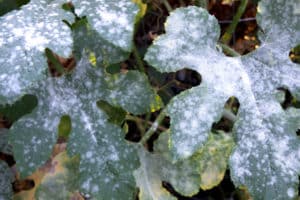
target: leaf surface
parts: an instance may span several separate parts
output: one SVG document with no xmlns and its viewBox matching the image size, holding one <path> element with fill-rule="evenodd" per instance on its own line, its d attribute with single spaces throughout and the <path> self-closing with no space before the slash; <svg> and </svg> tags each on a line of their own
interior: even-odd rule
<svg viewBox="0 0 300 200">
<path fill-rule="evenodd" d="M 300 85 L 300 66 L 291 62 L 288 56 L 290 49 L 299 43 L 300 33 L 299 28 L 300 18 L 295 6 L 299 4 L 299 0 L 291 2 L 285 1 L 279 1 L 275 3 L 268 1 L 261 1 L 259 5 L 260 11 L 258 15 L 259 21 L 264 29 L 265 35 L 261 35 L 262 44 L 260 48 L 246 56 L 233 58 L 227 57 L 217 50 L 217 40 L 219 36 L 219 27 L 216 19 L 200 8 L 192 7 L 178 9 L 171 14 L 166 23 L 166 34 L 159 37 L 149 49 L 145 57 L 148 62 L 160 71 L 165 72 L 175 71 L 185 68 L 189 68 L 201 73 L 202 81 L 201 85 L 184 92 L 172 100 L 167 109 L 171 119 L 171 136 L 170 145 L 173 161 L 187 158 L 195 153 L 197 149 L 202 148 L 208 137 L 208 133 L 213 121 L 218 121 L 221 115 L 222 107 L 230 96 L 234 96 L 238 98 L 240 105 L 237 122 L 234 127 L 234 132 L 236 136 L 237 145 L 232 154 L 230 160 L 231 175 L 236 186 L 246 186 L 254 199 L 292 199 L 297 195 L 298 175 L 300 171 L 300 161 L 299 157 L 300 147 L 296 132 L 300 125 L 299 110 L 291 108 L 284 111 L 276 99 L 277 89 L 281 87 L 289 89 L 295 97 L 299 97 Z"/>
<path fill-rule="evenodd" d="M 14 181 L 13 173 L 12 172 L 8 166 L 4 161 L 0 160 L 0 199 L 7 200 L 11 199 L 13 194 L 12 186 L 12 182 Z"/>
<path fill-rule="evenodd" d="M 135 175 L 136 181 L 140 188 L 140 200 L 163 200 L 168 199 L 172 200 L 176 198 L 169 193 L 166 189 L 162 187 L 162 181 L 166 181 L 172 185 L 176 191 L 185 196 L 191 196 L 197 193 L 201 187 L 203 190 L 210 189 L 220 183 L 223 177 L 227 167 L 227 161 L 234 144 L 233 139 L 229 136 L 224 134 L 216 135 L 210 134 L 210 136 L 202 151 L 193 156 L 188 159 L 174 163 L 171 162 L 171 157 L 170 152 L 168 149 L 168 144 L 169 134 L 166 132 L 161 134 L 154 147 L 154 153 L 149 153 L 142 149 L 140 150 L 139 155 L 141 163 L 141 167 L 135 171 Z"/>
<path fill-rule="evenodd" d="M 53 169 L 50 169 L 48 173 L 46 173 L 41 182 L 39 186 L 38 184 L 37 190 L 35 195 L 36 199 L 54 199 L 61 200 L 70 199 L 74 195 L 73 193 L 78 189 L 79 157 L 69 158 L 66 152 L 62 152 L 55 157 L 52 162 Z"/>
<path fill-rule="evenodd" d="M 130 1 L 126 0 L 113 1 L 109 0 L 92 0 L 88 1 L 74 0 L 72 2 L 75 7 L 75 12 L 80 16 L 87 16 L 89 22 L 91 26 L 100 36 L 104 40 L 110 43 L 115 46 L 120 48 L 125 51 L 130 51 L 133 44 L 128 41 L 131 41 L 133 37 L 133 31 L 134 27 L 131 23 L 135 22 L 135 18 L 139 11 L 138 6 Z"/>
<path fill-rule="evenodd" d="M 28 88 L 31 84 L 39 80 L 46 78 L 47 67 L 47 61 L 44 52 L 45 48 L 48 47 L 60 55 L 66 57 L 71 54 L 73 42 L 70 28 L 61 20 L 65 19 L 70 21 L 74 20 L 71 14 L 64 11 L 61 7 L 63 0 L 49 0 L 45 1 L 33 0 L 31 2 L 17 10 L 10 12 L 5 15 L 0 17 L 0 24 L 1 28 L 0 35 L 0 52 L 1 56 L 0 61 L 0 104 L 11 103 L 14 101 L 24 93 L 24 89 Z"/>
<path fill-rule="evenodd" d="M 106 114 L 97 107 L 96 102 L 101 99 L 105 99 L 137 114 L 141 112 L 150 110 L 150 105 L 145 104 L 144 98 L 151 102 L 155 102 L 155 94 L 151 89 L 145 77 L 138 72 L 128 72 L 128 77 L 136 87 L 141 87 L 141 89 L 133 90 L 128 94 L 127 90 L 114 89 L 119 85 L 131 83 L 126 81 L 119 83 L 118 79 L 126 78 L 127 74 L 114 77 L 115 81 L 108 82 L 105 80 L 106 74 L 103 70 L 91 66 L 87 58 L 83 58 L 77 65 L 73 73 L 61 78 L 49 78 L 38 83 L 27 92 L 36 96 L 38 100 L 38 105 L 33 112 L 22 118 L 13 125 L 11 138 L 15 156 L 17 161 L 17 166 L 22 176 L 26 176 L 32 173 L 34 169 L 43 164 L 49 157 L 57 138 L 57 129 L 61 116 L 67 115 L 70 116 L 72 123 L 72 128 L 68 143 L 68 150 L 72 156 L 76 154 L 81 154 L 80 171 L 80 179 L 81 189 L 96 198 L 112 199 L 111 198 L 119 199 L 122 195 L 126 200 L 131 198 L 135 190 L 132 172 L 138 163 L 134 147 L 124 140 L 125 135 L 120 128 L 108 122 Z M 135 105 L 126 103 L 131 99 L 136 99 Z M 114 92 L 123 97 L 121 99 L 115 99 Z"/>
<path fill-rule="evenodd" d="M 5 66 L 1 72 L 1 94 L 11 101 L 23 93 L 34 95 L 38 102 L 34 110 L 13 124 L 11 131 L 10 138 L 17 163 L 17 167 L 22 177 L 26 177 L 47 161 L 57 140 L 57 133 L 62 131 L 59 125 L 62 116 L 69 116 L 72 124 L 69 140 L 68 151 L 72 156 L 79 154 L 81 159 L 79 170 L 80 174 L 79 181 L 81 191 L 96 199 L 132 199 L 135 194 L 135 184 L 132 172 L 138 164 L 135 148 L 124 139 L 125 135 L 120 127 L 109 123 L 106 113 L 97 108 L 96 101 L 105 100 L 114 106 L 119 107 L 134 114 L 140 114 L 160 108 L 159 98 L 149 84 L 146 76 L 136 71 L 130 71 L 125 74 L 108 75 L 105 71 L 105 67 L 110 64 L 118 63 L 127 57 L 131 49 L 135 17 L 139 10 L 136 4 L 129 1 L 121 1 L 117 3 L 110 1 L 73 1 L 77 13 L 81 16 L 86 15 L 90 24 L 83 18 L 72 25 L 73 35 L 71 35 L 69 28 L 62 23 L 62 19 L 70 14 L 60 9 L 62 2 L 58 0 L 38 1 L 33 0 L 19 11 L 14 11 L 4 16 L 0 20 L 4 27 L 0 38 L 1 48 L 0 52 L 4 55 L 0 60 L 2 64 L 8 57 L 10 62 L 5 61 Z M 74 39 L 74 54 L 78 61 L 76 68 L 70 73 L 58 78 L 47 77 L 45 73 L 46 63 L 43 50 L 47 47 L 60 55 L 65 57 L 69 56 Z M 97 58 L 95 66 L 91 65 L 88 58 L 91 54 L 96 54 Z M 20 49 L 19 58 L 14 54 L 8 54 L 8 48 L 10 53 Z M 32 41 L 31 35 L 35 35 L 36 40 Z M 12 38 L 6 41 L 1 39 L 5 37 Z M 2 81 L 6 77 L 10 77 L 9 81 Z M 15 83 L 14 78 L 21 81 Z M 28 67 L 23 69 L 21 64 Z M 18 64 L 20 57 L 22 62 Z M 11 77 L 9 73 L 14 73 Z"/>
</svg>

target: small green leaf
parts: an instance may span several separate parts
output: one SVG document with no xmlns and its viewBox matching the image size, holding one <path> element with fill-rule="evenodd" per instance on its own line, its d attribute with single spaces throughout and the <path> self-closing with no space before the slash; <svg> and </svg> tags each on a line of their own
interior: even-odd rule
<svg viewBox="0 0 300 200">
<path fill-rule="evenodd" d="M 105 101 L 101 100 L 97 102 L 97 106 L 106 113 L 109 117 L 108 121 L 111 123 L 118 125 L 121 125 L 123 123 L 127 113 L 122 108 L 118 107 L 111 106 L 110 104 Z"/>
<path fill-rule="evenodd" d="M 71 133 L 72 125 L 71 119 L 70 116 L 66 115 L 65 115 L 61 117 L 60 122 L 58 126 L 58 135 L 59 137 L 68 138 L 70 133 Z"/>
<path fill-rule="evenodd" d="M 36 107 L 38 103 L 36 97 L 32 95 L 24 95 L 22 98 L 15 102 L 11 105 L 0 105 L 0 113 L 6 117 L 10 122 L 14 122 L 16 121 L 23 116 L 30 113 Z"/>
</svg>

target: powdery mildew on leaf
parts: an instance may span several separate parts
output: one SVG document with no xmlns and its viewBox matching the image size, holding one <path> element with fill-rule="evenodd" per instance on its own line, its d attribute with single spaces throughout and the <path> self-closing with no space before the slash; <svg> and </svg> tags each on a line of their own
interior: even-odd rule
<svg viewBox="0 0 300 200">
<path fill-rule="evenodd" d="M 291 48 L 300 42 L 300 22 L 299 13 L 293 12 L 296 1 L 278 1 L 274 2 L 262 1 L 259 5 L 260 10 L 259 17 L 265 35 L 261 35 L 262 45 L 258 50 L 244 57 L 228 58 L 216 50 L 216 42 L 219 37 L 219 29 L 216 19 L 210 16 L 204 9 L 193 7 L 179 9 L 172 13 L 166 23 L 166 34 L 159 37 L 148 51 L 146 55 L 146 60 L 160 71 L 176 71 L 186 67 L 198 71 L 202 77 L 201 85 L 181 94 L 170 103 L 167 109 L 171 119 L 171 123 L 183 123 L 187 127 L 193 127 L 193 119 L 201 124 L 206 122 L 206 127 L 211 127 L 211 121 L 217 121 L 222 110 L 208 110 L 225 104 L 226 99 L 232 96 L 236 96 L 240 103 L 238 119 L 233 129 L 236 135 L 237 145 L 230 159 L 231 174 L 234 182 L 237 186 L 246 186 L 254 199 L 292 199 L 297 195 L 298 175 L 300 171 L 300 151 L 299 140 L 296 135 L 296 131 L 300 126 L 300 112 L 296 109 L 283 110 L 276 98 L 276 90 L 280 87 L 284 87 L 290 90 L 295 96 L 299 97 L 300 85 L 300 68 L 289 60 L 289 52 Z M 188 132 L 178 128 L 174 131 L 177 125 L 171 125 L 172 132 L 170 142 L 174 160 L 186 158 L 194 153 L 196 148 L 201 148 L 207 137 L 207 132 L 202 129 L 193 129 Z M 202 105 L 194 105 L 201 99 L 208 99 L 212 108 L 201 109 Z M 183 109 L 187 105 L 193 106 L 191 113 L 185 114 Z M 181 133 L 186 141 L 177 139 Z M 178 102 L 182 102 L 183 108 Z M 190 98 L 193 94 L 196 97 Z"/>
<path fill-rule="evenodd" d="M 166 181 L 172 185 L 176 191 L 185 196 L 191 196 L 199 192 L 199 189 L 210 189 L 220 183 L 223 177 L 227 167 L 227 160 L 234 145 L 233 139 L 229 136 L 224 134 L 216 135 L 210 134 L 210 137 L 203 150 L 195 155 L 186 160 L 177 162 L 174 165 L 171 161 L 171 157 L 168 145 L 169 133 L 166 132 L 161 134 L 159 138 L 154 145 L 154 152 L 150 153 L 141 148 L 139 154 L 141 165 L 139 169 L 135 171 L 135 176 L 137 184 L 140 188 L 140 194 L 139 196 L 141 200 L 154 200 L 177 199 L 166 190 L 162 186 L 162 181 Z"/>
<path fill-rule="evenodd" d="M 147 99 L 151 101 L 155 101 L 155 95 L 149 85 L 146 78 L 137 72 L 129 72 L 129 78 L 139 89 L 128 95 L 125 90 L 119 92 L 123 99 L 113 99 L 112 95 L 117 87 L 114 83 L 106 82 L 105 78 L 106 74 L 101 69 L 92 67 L 87 58 L 83 58 L 78 64 L 72 74 L 59 78 L 49 78 L 36 84 L 28 93 L 35 95 L 38 100 L 38 105 L 32 113 L 22 118 L 13 125 L 12 130 L 12 144 L 14 148 L 14 154 L 17 161 L 17 166 L 22 176 L 29 175 L 35 169 L 42 164 L 49 158 L 53 145 L 56 141 L 57 137 L 57 128 L 61 116 L 66 115 L 70 115 L 72 122 L 72 129 L 68 144 L 68 149 L 72 156 L 76 154 L 81 154 L 80 171 L 80 182 L 82 190 L 90 194 L 97 199 L 121 199 L 119 198 L 129 199 L 134 195 L 135 185 L 132 172 L 138 164 L 135 149 L 124 140 L 125 135 L 120 128 L 109 123 L 106 114 L 97 108 L 96 102 L 100 99 L 104 99 L 113 102 L 126 109 L 135 112 L 148 111 L 150 105 L 146 105 L 143 99 Z M 135 97 L 140 97 L 139 101 L 135 101 L 136 105 L 126 104 L 131 98 L 135 99 Z M 116 82 L 122 89 L 122 84 L 129 82 L 120 83 Z M 122 77 L 126 79 L 126 75 L 119 75 Z M 118 76 L 114 77 L 117 81 Z"/>
<path fill-rule="evenodd" d="M 8 166 L 4 161 L 0 160 L 0 199 L 3 200 L 8 200 L 12 199 L 13 192 L 12 188 L 12 184 L 11 184 L 14 180 L 13 174 L 9 167 Z"/>
<path fill-rule="evenodd" d="M 110 42 L 113 46 L 119 47 L 125 51 L 130 51 L 131 47 L 131 43 L 128 41 L 131 41 L 133 36 L 133 24 L 137 15 L 139 11 L 138 6 L 129 0 L 91 0 L 87 1 L 77 0 L 71 0 L 75 7 L 75 12 L 80 16 L 87 16 L 89 22 L 94 30 L 96 30 L 103 40 Z"/>
<path fill-rule="evenodd" d="M 36 199 L 51 199 L 62 200 L 71 199 L 75 192 L 78 188 L 79 162 L 79 157 L 76 156 L 72 158 L 69 157 L 66 152 L 62 152 L 56 156 L 52 161 L 52 169 L 49 170 L 42 179 L 41 183 L 37 187 L 37 191 L 35 195 Z"/>
<path fill-rule="evenodd" d="M 11 103 L 19 97 L 20 97 L 26 88 L 30 86 L 34 82 L 46 78 L 46 73 L 47 65 L 46 58 L 44 54 L 44 50 L 47 46 L 60 55 L 66 57 L 70 55 L 72 50 L 72 42 L 71 32 L 68 26 L 61 21 L 64 19 L 71 21 L 73 18 L 70 13 L 66 13 L 60 6 L 66 1 L 60 0 L 32 0 L 30 3 L 22 7 L 21 10 L 16 10 L 0 17 L 0 24 L 1 28 L 0 33 L 0 52 L 1 56 L 0 61 L 0 104 Z"/>
</svg>

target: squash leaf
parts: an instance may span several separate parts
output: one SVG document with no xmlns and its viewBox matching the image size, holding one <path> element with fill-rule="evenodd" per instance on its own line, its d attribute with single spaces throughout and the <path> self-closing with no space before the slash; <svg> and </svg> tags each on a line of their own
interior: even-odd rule
<svg viewBox="0 0 300 200">
<path fill-rule="evenodd" d="M 234 145 L 233 138 L 223 133 L 217 134 L 210 134 L 209 138 L 203 149 L 188 159 L 174 163 L 171 162 L 171 156 L 168 147 L 169 133 L 167 132 L 161 134 L 158 140 L 155 144 L 153 153 L 146 152 L 143 148 L 139 152 L 141 166 L 135 173 L 136 182 L 140 187 L 140 200 L 163 200 L 168 199 L 172 200 L 175 199 L 167 190 L 162 187 L 162 181 L 166 181 L 172 185 L 176 191 L 185 196 L 191 196 L 197 194 L 200 188 L 204 190 L 212 188 L 220 183 L 224 175 L 227 168 L 227 161 Z"/>
<path fill-rule="evenodd" d="M 24 49 L 22 62 L 37 62 L 38 69 L 28 65 L 28 69 L 19 73 L 12 66 L 19 68 L 10 62 L 6 62 L 7 67 L 15 74 L 8 76 L 6 70 L 0 72 L 1 77 L 11 77 L 12 82 L 5 81 L 8 86 L 0 85 L 5 91 L 0 94 L 12 100 L 22 93 L 35 96 L 38 102 L 36 107 L 29 113 L 14 123 L 10 130 L 10 139 L 16 161 L 16 166 L 22 178 L 28 176 L 47 161 L 51 154 L 52 149 L 57 140 L 57 132 L 61 131 L 60 120 L 62 116 L 69 116 L 71 120 L 71 128 L 71 132 L 68 139 L 68 152 L 71 156 L 80 155 L 79 178 L 80 190 L 96 199 L 133 199 L 136 191 L 134 179 L 132 172 L 138 165 L 138 161 L 135 148 L 124 139 L 125 135 L 120 127 L 110 123 L 107 114 L 98 108 L 96 102 L 102 100 L 109 102 L 113 106 L 119 107 L 134 114 L 140 114 L 158 109 L 160 105 L 159 99 L 149 84 L 146 76 L 136 71 L 130 71 L 125 74 L 108 75 L 105 71 L 106 64 L 114 64 L 126 58 L 131 50 L 134 23 L 138 8 L 135 4 L 129 1 L 120 1 L 116 4 L 109 1 L 73 1 L 77 14 L 87 15 L 90 25 L 83 18 L 72 25 L 75 55 L 79 62 L 72 72 L 61 77 L 47 77 L 43 72 L 47 62 L 44 56 L 41 52 L 47 47 L 62 56 L 68 56 L 72 45 L 69 28 L 62 28 L 61 20 L 66 14 L 57 9 L 61 6 L 61 1 L 32 1 L 20 11 L 14 11 L 0 19 L 7 27 L 2 32 L 9 35 L 9 31 L 13 32 L 10 46 Z M 97 60 L 96 65 L 91 66 L 88 56 L 93 53 L 97 53 Z M 21 29 L 12 28 L 11 19 L 16 15 Z M 29 33 L 36 34 L 37 40 L 30 44 L 25 37 Z M 27 19 L 31 23 L 28 30 L 23 41 L 20 32 L 27 28 Z M 12 79 L 25 78 L 25 82 L 21 82 L 22 90 Z M 28 53 L 29 47 L 34 49 L 33 53 L 40 52 L 41 57 Z M 56 33 L 56 27 L 60 28 L 61 38 Z M 50 30 L 53 37 L 50 42 L 48 29 Z M 8 52 L 6 43 L 3 53 Z M 1 36 L 1 49 L 4 41 Z M 13 56 L 9 56 L 10 60 L 15 61 Z M 30 13 L 29 18 L 26 18 L 25 14 Z M 6 53 L 1 61 L 6 59 Z M 13 48 L 10 52 L 16 52 Z"/>
<path fill-rule="evenodd" d="M 134 180 L 131 172 L 138 163 L 135 154 L 135 149 L 124 140 L 125 135 L 120 128 L 108 122 L 107 115 L 102 111 L 98 109 L 96 102 L 101 99 L 114 103 L 119 106 L 136 114 L 150 110 L 150 105 L 145 104 L 144 98 L 148 100 L 145 102 L 155 101 L 155 95 L 144 76 L 140 76 L 140 73 L 133 71 L 128 74 L 129 80 L 122 82 L 117 82 L 127 75 L 115 76 L 115 82 L 106 82 L 105 77 L 106 73 L 102 70 L 91 66 L 87 58 L 83 58 L 77 65 L 73 73 L 61 78 L 49 78 L 43 81 L 36 83 L 27 93 L 37 96 L 38 102 L 38 106 L 29 114 L 23 117 L 12 126 L 11 131 L 11 138 L 18 169 L 23 177 L 32 173 L 37 167 L 42 165 L 49 157 L 52 149 L 57 139 L 57 129 L 61 116 L 69 115 L 72 123 L 72 128 L 67 148 L 72 157 L 76 154 L 81 154 L 80 171 L 80 181 L 83 191 L 105 199 L 117 198 L 123 192 L 122 196 L 126 199 L 124 195 L 130 195 L 130 190 L 134 191 Z M 122 88 L 122 84 L 133 84 L 138 90 L 132 90 L 130 93 L 126 90 L 113 89 L 118 86 Z M 136 99 L 135 105 L 126 103 L 131 99 Z M 122 98 L 115 99 L 119 94 Z"/>
<path fill-rule="evenodd" d="M 45 1 L 33 0 L 31 2 L 24 6 L 19 10 L 15 10 L 10 12 L 5 15 L 0 17 L 0 24 L 1 28 L 0 33 L 0 52 L 1 56 L 0 61 L 0 104 L 8 103 L 12 103 L 19 97 L 24 94 L 24 90 L 36 81 L 46 78 L 46 74 L 48 67 L 46 57 L 44 53 L 45 48 L 48 47 L 60 55 L 66 57 L 71 54 L 73 41 L 71 35 L 71 31 L 67 25 L 62 20 L 67 20 L 72 21 L 73 17 L 71 13 L 65 12 L 61 7 L 63 0 L 49 0 Z"/>
<path fill-rule="evenodd" d="M 230 158 L 231 176 L 236 186 L 246 186 L 254 199 L 294 199 L 297 194 L 298 176 L 300 172 L 300 142 L 296 132 L 300 125 L 300 111 L 293 108 L 284 110 L 276 99 L 277 89 L 283 87 L 290 90 L 297 98 L 300 94 L 300 70 L 299 65 L 292 63 L 288 56 L 291 48 L 300 42 L 300 19 L 299 12 L 295 12 L 297 1 L 279 1 L 275 2 L 260 0 L 258 18 L 264 31 L 261 35 L 262 44 L 257 50 L 247 56 L 231 58 L 218 51 L 217 46 L 220 30 L 216 19 L 203 9 L 195 7 L 182 8 L 178 9 L 171 14 L 166 23 L 166 34 L 160 36 L 148 50 L 145 59 L 158 70 L 164 72 L 176 71 L 185 68 L 193 69 L 200 73 L 202 77 L 201 85 L 186 91 L 175 97 L 167 107 L 167 111 L 171 118 L 171 125 L 170 148 L 174 162 L 192 156 L 197 150 L 202 148 L 207 140 L 212 122 L 219 120 L 223 106 L 229 97 L 234 96 L 238 98 L 240 105 L 237 121 L 234 126 L 234 132 L 237 144 Z"/>
</svg>

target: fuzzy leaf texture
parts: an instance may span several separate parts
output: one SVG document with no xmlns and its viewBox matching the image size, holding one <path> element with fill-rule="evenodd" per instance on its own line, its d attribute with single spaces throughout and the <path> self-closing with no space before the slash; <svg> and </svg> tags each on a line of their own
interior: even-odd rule
<svg viewBox="0 0 300 200">
<path fill-rule="evenodd" d="M 125 135 L 121 128 L 109 122 L 107 114 L 96 106 L 97 101 L 102 100 L 134 114 L 140 114 L 159 109 L 162 103 L 148 82 L 146 76 L 136 71 L 130 71 L 126 73 L 110 75 L 104 70 L 107 65 L 117 63 L 126 58 L 130 51 L 136 14 L 138 13 L 138 8 L 133 2 L 122 0 L 114 4 L 109 1 L 74 1 L 74 5 L 82 9 L 82 14 L 87 15 L 95 10 L 84 10 L 85 6 L 80 4 L 94 3 L 89 9 L 98 6 L 105 8 L 112 18 L 106 19 L 101 16 L 87 16 L 90 24 L 83 20 L 73 28 L 72 42 L 74 39 L 74 54 L 78 61 L 74 70 L 70 73 L 58 78 L 43 76 L 34 81 L 30 81 L 23 85 L 22 93 L 33 95 L 37 98 L 37 105 L 32 112 L 26 115 L 13 124 L 10 130 L 10 140 L 12 145 L 17 168 L 20 173 L 21 177 L 26 177 L 47 161 L 51 154 L 52 149 L 57 140 L 57 135 L 59 123 L 62 116 L 69 116 L 71 120 L 71 133 L 69 137 L 67 150 L 71 157 L 80 154 L 79 179 L 80 191 L 89 195 L 94 199 L 133 199 L 136 191 L 134 178 L 132 172 L 138 165 L 138 159 L 135 148 L 124 139 Z M 115 17 L 121 14 L 127 20 L 123 32 L 119 34 L 117 38 L 111 37 L 99 29 L 123 30 L 120 26 L 115 26 L 119 19 Z M 59 53 L 58 48 L 69 50 L 64 44 L 64 39 L 60 39 L 56 49 L 50 48 Z M 26 78 L 27 74 L 16 71 L 11 78 Z M 10 14 L 7 20 L 25 11 L 31 13 L 24 6 L 21 11 Z M 57 8 L 46 14 L 52 16 L 59 16 Z M 27 54 L 25 59 L 39 60 L 36 55 Z M 36 7 L 37 1 L 32 1 L 28 6 L 30 10 Z M 96 55 L 96 62 L 92 65 L 88 56 Z M 43 56 L 39 66 L 46 66 L 47 63 Z M 33 76 L 38 72 L 34 69 L 29 75 Z M 26 45 L 21 42 L 20 47 L 27 49 Z M 19 70 L 28 70 L 23 64 Z M 52 24 L 54 19 L 43 23 Z M 1 75 L 6 76 L 6 71 L 1 71 Z M 70 31 L 59 30 L 65 34 Z M 8 62 L 6 66 L 11 66 L 16 67 Z M 19 18 L 21 24 L 26 22 Z M 7 86 L 5 91 L 11 91 Z M 41 51 L 43 46 L 38 45 Z M 9 51 L 6 46 L 4 51 Z M 99 24 L 104 26 L 99 28 Z M 11 28 L 13 33 L 15 28 Z M 29 65 L 29 70 L 33 69 Z M 120 5 L 124 6 L 121 10 Z"/>
<path fill-rule="evenodd" d="M 0 33 L 0 66 L 0 104 L 11 103 L 23 94 L 25 89 L 36 81 L 46 78 L 46 73 L 48 68 L 44 51 L 46 46 L 62 56 L 67 57 L 71 54 L 73 42 L 70 29 L 62 20 L 72 21 L 73 17 L 70 13 L 66 13 L 61 7 L 63 0 L 32 0 L 29 4 L 25 5 L 19 10 L 15 10 L 10 12 L 5 15 L 0 17 L 0 24 L 1 28 Z"/>
<path fill-rule="evenodd" d="M 126 197 L 134 187 L 135 184 L 131 172 L 135 168 L 138 163 L 136 160 L 135 149 L 124 140 L 125 135 L 120 128 L 109 123 L 106 114 L 97 107 L 96 103 L 98 99 L 111 100 L 108 102 L 120 102 L 117 104 L 136 114 L 140 114 L 142 107 L 146 113 L 150 108 L 144 102 L 155 101 L 155 96 L 147 82 L 146 78 L 139 73 L 134 71 L 129 72 L 125 75 L 120 75 L 114 78 L 118 83 L 104 81 L 105 72 L 91 66 L 88 60 L 83 58 L 77 65 L 72 75 L 61 78 L 49 78 L 36 84 L 28 93 L 36 96 L 38 100 L 38 105 L 33 112 L 25 116 L 15 123 L 11 129 L 12 135 L 12 144 L 14 148 L 14 155 L 17 161 L 17 167 L 23 176 L 27 176 L 35 169 L 46 161 L 50 154 L 53 146 L 57 138 L 57 128 L 61 116 L 68 114 L 72 121 L 72 129 L 68 144 L 68 149 L 71 155 L 77 154 L 81 154 L 80 172 L 81 176 L 80 182 L 83 190 L 99 197 L 113 198 L 118 199 L 118 195 L 123 192 L 122 196 L 126 199 L 131 199 Z M 124 85 L 137 90 L 119 90 Z M 134 98 L 136 104 L 128 103 Z M 115 99 L 119 94 L 122 98 Z"/>
<path fill-rule="evenodd" d="M 171 127 L 170 146 L 173 162 L 189 157 L 202 148 L 207 140 L 212 124 L 220 119 L 225 102 L 229 97 L 234 96 L 238 98 L 240 105 L 237 121 L 234 126 L 234 132 L 237 143 L 230 158 L 230 168 L 232 178 L 236 186 L 246 186 L 254 199 L 277 200 L 286 200 L 293 199 L 297 196 L 298 176 L 300 172 L 300 141 L 295 132 L 300 128 L 300 111 L 291 107 L 284 111 L 276 98 L 277 89 L 281 87 L 289 89 L 293 95 L 299 98 L 300 92 L 300 67 L 289 59 L 289 51 L 300 42 L 300 19 L 298 10 L 299 0 L 291 1 L 272 1 L 263 0 L 259 3 L 257 20 L 265 33 L 261 35 L 261 46 L 255 51 L 245 56 L 232 58 L 227 57 L 216 48 L 220 30 L 217 20 L 203 9 L 195 7 L 181 8 L 171 13 L 166 23 L 166 34 L 160 36 L 148 50 L 145 60 L 161 72 L 174 72 L 183 68 L 190 68 L 200 73 L 202 77 L 202 83 L 198 86 L 184 92 L 175 97 L 167 107 L 167 111 L 171 119 Z"/>
<path fill-rule="evenodd" d="M 7 200 L 11 199 L 12 193 L 13 195 L 12 184 L 10 184 L 14 181 L 14 177 L 12 172 L 10 168 L 8 166 L 4 161 L 0 160 L 0 199 Z"/>
</svg>

